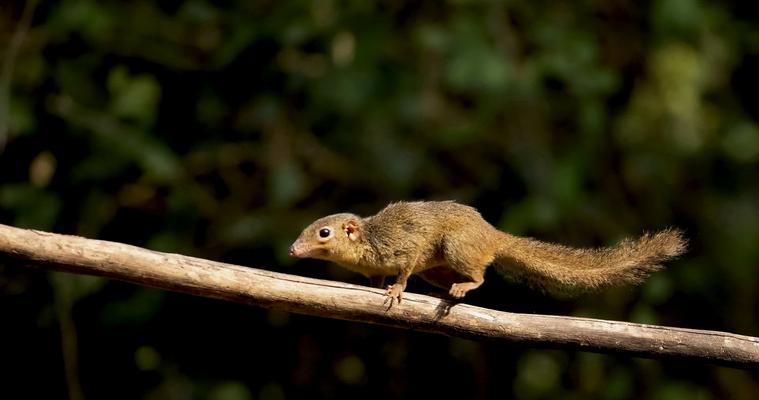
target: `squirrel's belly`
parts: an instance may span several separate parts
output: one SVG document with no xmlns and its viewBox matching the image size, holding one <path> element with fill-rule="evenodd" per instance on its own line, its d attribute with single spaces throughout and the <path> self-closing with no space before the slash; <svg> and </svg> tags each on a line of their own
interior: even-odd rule
<svg viewBox="0 0 759 400">
<path fill-rule="evenodd" d="M 400 274 L 400 268 L 394 268 L 389 266 L 368 264 L 359 264 L 337 263 L 342 267 L 368 277 L 379 276 L 392 276 Z M 423 262 L 413 268 L 413 274 L 419 273 L 426 270 L 433 268 L 447 265 L 445 259 L 441 256 L 436 255 L 427 259 Z"/>
</svg>

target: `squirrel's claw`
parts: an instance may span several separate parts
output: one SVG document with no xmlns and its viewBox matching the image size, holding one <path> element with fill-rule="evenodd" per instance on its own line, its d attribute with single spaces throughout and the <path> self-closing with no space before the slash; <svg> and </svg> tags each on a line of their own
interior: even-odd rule
<svg viewBox="0 0 759 400">
<path fill-rule="evenodd" d="M 386 297 L 383 304 L 387 305 L 389 301 L 388 310 L 392 307 L 397 300 L 398 305 L 401 303 L 403 291 L 403 286 L 398 284 L 388 285 L 385 295 Z"/>
</svg>

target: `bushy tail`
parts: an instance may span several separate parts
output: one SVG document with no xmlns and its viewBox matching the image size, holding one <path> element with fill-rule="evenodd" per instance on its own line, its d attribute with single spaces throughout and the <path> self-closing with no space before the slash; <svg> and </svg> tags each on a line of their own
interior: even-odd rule
<svg viewBox="0 0 759 400">
<path fill-rule="evenodd" d="M 509 278 L 525 281 L 532 286 L 537 287 L 556 295 L 570 295 L 603 287 L 624 284 L 635 284 L 640 282 L 651 273 L 662 268 L 661 263 L 677 257 L 686 250 L 686 242 L 680 230 L 674 229 L 667 229 L 653 234 L 648 233 L 636 240 L 625 239 L 613 247 L 593 249 L 580 249 L 542 242 L 533 239 L 514 236 L 504 233 L 503 246 L 496 257 L 496 269 L 503 275 Z"/>
</svg>

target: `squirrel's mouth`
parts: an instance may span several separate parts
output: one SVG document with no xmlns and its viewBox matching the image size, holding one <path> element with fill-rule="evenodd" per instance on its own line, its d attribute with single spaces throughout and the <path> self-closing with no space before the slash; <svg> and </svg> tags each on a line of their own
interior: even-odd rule
<svg viewBox="0 0 759 400">
<path fill-rule="evenodd" d="M 298 253 L 296 249 L 293 245 L 291 245 L 288 251 L 288 255 L 296 257 L 298 256 Z"/>
<path fill-rule="evenodd" d="M 304 251 L 299 248 L 296 244 L 292 244 L 294 245 L 291 245 L 288 251 L 288 255 L 295 257 L 301 258 L 305 256 L 306 255 Z"/>
</svg>

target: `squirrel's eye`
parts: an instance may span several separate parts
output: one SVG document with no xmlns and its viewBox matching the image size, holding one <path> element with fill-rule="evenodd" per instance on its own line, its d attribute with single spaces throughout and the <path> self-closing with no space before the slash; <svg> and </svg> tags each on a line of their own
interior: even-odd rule
<svg viewBox="0 0 759 400">
<path fill-rule="evenodd" d="M 326 238 L 331 235 L 331 230 L 327 228 L 324 228 L 319 231 L 319 236 L 322 238 Z"/>
</svg>

